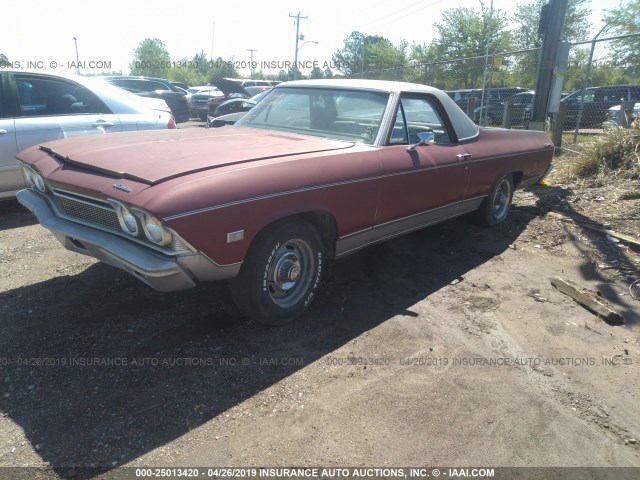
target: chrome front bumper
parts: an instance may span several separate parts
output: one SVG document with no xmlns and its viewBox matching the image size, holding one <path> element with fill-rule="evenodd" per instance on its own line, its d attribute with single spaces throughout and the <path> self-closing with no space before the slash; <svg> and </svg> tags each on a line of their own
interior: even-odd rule
<svg viewBox="0 0 640 480">
<path fill-rule="evenodd" d="M 18 191 L 16 196 L 19 202 L 32 212 L 37 218 L 41 225 L 50 230 L 63 245 L 68 250 L 94 257 L 103 262 L 126 271 L 153 288 L 160 291 L 174 291 L 193 287 L 200 281 L 210 281 L 232 278 L 238 274 L 241 264 L 219 265 L 200 253 L 193 253 L 169 256 L 158 253 L 113 234 L 60 218 L 51 207 L 45 198 L 29 189 Z"/>
</svg>

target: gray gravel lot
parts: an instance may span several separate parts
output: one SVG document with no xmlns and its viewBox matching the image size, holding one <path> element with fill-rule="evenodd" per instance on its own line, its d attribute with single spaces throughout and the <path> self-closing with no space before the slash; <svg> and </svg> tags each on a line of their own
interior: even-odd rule
<svg viewBox="0 0 640 480">
<path fill-rule="evenodd" d="M 549 226 L 525 193 L 517 197 L 509 220 L 493 229 L 481 229 L 462 218 L 376 246 L 329 265 L 320 296 L 303 319 L 282 328 L 266 328 L 239 316 L 223 282 L 174 293 L 157 293 L 119 270 L 67 251 L 16 202 L 0 203 L 0 467 L 33 466 L 48 478 L 67 477 L 83 466 L 329 466 L 640 466 L 640 375 L 640 303 L 630 297 L 624 285 L 599 278 L 585 251 L 595 245 L 588 233 L 546 249 L 539 233 Z M 611 327 L 551 287 L 549 279 L 557 274 L 603 294 L 627 318 L 626 326 Z"/>
</svg>

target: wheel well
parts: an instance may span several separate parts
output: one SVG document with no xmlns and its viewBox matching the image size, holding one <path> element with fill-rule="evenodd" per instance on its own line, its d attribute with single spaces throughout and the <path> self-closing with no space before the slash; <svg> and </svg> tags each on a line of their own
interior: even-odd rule
<svg viewBox="0 0 640 480">
<path fill-rule="evenodd" d="M 335 244 L 337 236 L 337 226 L 335 218 L 331 213 L 324 211 L 311 211 L 296 214 L 288 217 L 281 218 L 265 226 L 263 230 L 277 223 L 285 222 L 297 219 L 301 219 L 311 224 L 317 231 L 319 235 L 327 257 L 335 257 Z"/>
<path fill-rule="evenodd" d="M 523 173 L 521 172 L 512 172 L 511 175 L 513 180 L 514 188 L 518 188 L 517 187 L 521 182 L 523 177 Z"/>
<path fill-rule="evenodd" d="M 326 255 L 330 257 L 335 256 L 335 243 L 337 236 L 337 225 L 335 219 L 331 213 L 324 211 L 315 211 L 297 215 L 298 217 L 302 217 L 314 226 L 319 233 Z"/>
</svg>

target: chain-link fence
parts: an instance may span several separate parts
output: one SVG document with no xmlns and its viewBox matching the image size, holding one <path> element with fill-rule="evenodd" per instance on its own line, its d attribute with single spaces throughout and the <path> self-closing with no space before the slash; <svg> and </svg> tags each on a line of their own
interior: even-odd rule
<svg viewBox="0 0 640 480">
<path fill-rule="evenodd" d="M 447 91 L 457 104 L 477 123 L 488 126 L 501 126 L 507 128 L 528 128 L 532 112 L 534 91 L 538 70 L 540 49 L 530 49 L 464 58 L 430 62 L 414 62 L 398 67 L 373 69 L 361 72 L 359 77 L 364 78 L 408 81 L 430 85 Z M 557 138 L 570 142 L 579 140 L 585 136 L 600 133 L 605 128 L 627 124 L 633 119 L 635 102 L 640 101 L 640 33 L 575 43 L 570 46 L 567 68 L 560 73 L 563 77 L 563 89 L 559 112 L 546 112 L 548 129 L 556 128 Z"/>
<path fill-rule="evenodd" d="M 598 38 L 604 28 L 592 41 L 575 43 L 571 47 L 568 67 L 565 76 L 564 85 L 567 90 L 573 92 L 563 98 L 556 122 L 562 125 L 563 137 L 566 141 L 578 141 L 581 136 L 600 133 L 603 129 L 618 126 L 627 126 L 629 122 L 628 114 L 634 110 L 634 104 L 640 101 L 640 65 L 635 57 L 640 46 L 640 33 L 636 34 L 612 37 L 602 39 Z"/>
</svg>

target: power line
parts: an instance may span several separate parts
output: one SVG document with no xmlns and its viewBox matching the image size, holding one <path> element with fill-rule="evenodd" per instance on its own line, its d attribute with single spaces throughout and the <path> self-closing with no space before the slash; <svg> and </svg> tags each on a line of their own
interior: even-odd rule
<svg viewBox="0 0 640 480">
<path fill-rule="evenodd" d="M 250 52 L 250 78 L 253 78 L 255 70 L 253 61 L 254 53 L 255 51 L 256 53 L 257 49 L 248 49 L 246 50 Z"/>
<path fill-rule="evenodd" d="M 420 0 L 420 1 L 412 3 L 390 15 L 373 20 L 363 25 L 364 27 L 378 23 L 383 21 L 386 23 L 393 23 L 405 17 L 416 13 L 434 5 L 442 1 L 443 0 L 437 0 L 431 3 L 414 10 L 410 10 L 419 4 L 423 3 L 424 0 Z M 398 15 L 401 14 L 396 18 L 392 18 Z"/>
<path fill-rule="evenodd" d="M 297 69 L 298 59 L 298 54 L 299 46 L 298 48 L 299 41 L 301 36 L 299 31 L 300 29 L 300 20 L 303 19 L 308 19 L 308 17 L 301 17 L 301 15 L 299 11 L 297 15 L 293 15 L 289 14 L 290 19 L 291 18 L 295 18 L 296 30 L 295 52 L 294 59 L 295 69 Z"/>
</svg>

